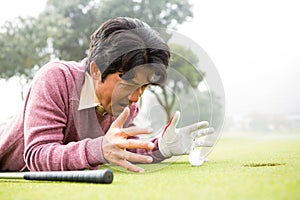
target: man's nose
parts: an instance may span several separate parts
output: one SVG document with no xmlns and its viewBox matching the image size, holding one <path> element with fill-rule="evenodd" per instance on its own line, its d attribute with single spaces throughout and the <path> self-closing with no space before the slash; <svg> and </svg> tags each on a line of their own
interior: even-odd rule
<svg viewBox="0 0 300 200">
<path fill-rule="evenodd" d="M 136 103 L 139 99 L 139 98 L 142 94 L 143 92 L 141 87 L 138 88 L 128 96 L 129 101 L 134 102 Z"/>
</svg>

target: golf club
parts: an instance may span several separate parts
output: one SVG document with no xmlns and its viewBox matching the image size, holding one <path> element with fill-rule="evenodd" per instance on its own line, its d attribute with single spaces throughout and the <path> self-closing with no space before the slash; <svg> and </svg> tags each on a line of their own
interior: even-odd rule
<svg viewBox="0 0 300 200">
<path fill-rule="evenodd" d="M 111 170 L 105 169 L 103 170 L 79 171 L 53 171 L 31 172 L 8 172 L 0 173 L 0 179 L 19 179 L 34 180 L 55 181 L 63 181 L 78 182 L 99 183 L 104 183 L 108 184 L 112 183 L 113 179 L 113 173 Z"/>
</svg>

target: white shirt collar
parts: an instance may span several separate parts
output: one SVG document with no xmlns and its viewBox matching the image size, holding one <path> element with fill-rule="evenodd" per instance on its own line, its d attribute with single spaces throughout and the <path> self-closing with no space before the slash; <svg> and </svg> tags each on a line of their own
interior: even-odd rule
<svg viewBox="0 0 300 200">
<path fill-rule="evenodd" d="M 86 72 L 85 73 L 85 78 L 83 86 L 81 90 L 81 92 L 80 97 L 78 110 L 81 110 L 90 108 L 95 107 L 100 104 L 96 96 L 94 88 L 93 80 L 91 76 Z"/>
</svg>

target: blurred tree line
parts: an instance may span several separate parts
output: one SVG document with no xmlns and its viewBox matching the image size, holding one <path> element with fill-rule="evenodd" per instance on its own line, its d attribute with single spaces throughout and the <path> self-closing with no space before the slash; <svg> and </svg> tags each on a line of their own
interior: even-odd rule
<svg viewBox="0 0 300 200">
<path fill-rule="evenodd" d="M 256 112 L 252 112 L 248 113 L 242 115 L 236 116 L 227 117 L 226 124 L 223 130 L 230 132 L 253 133 L 257 132 L 270 133 L 294 133 L 292 132 L 299 133 L 300 131 L 300 113 L 268 113 Z"/>
<path fill-rule="evenodd" d="M 19 17 L 11 21 L 7 21 L 4 25 L 0 27 L 0 78 L 8 79 L 14 76 L 19 76 L 21 85 L 27 84 L 33 77 L 36 71 L 47 62 L 53 59 L 70 60 L 78 61 L 87 56 L 87 51 L 89 46 L 90 36 L 98 26 L 110 18 L 122 16 L 139 18 L 147 23 L 152 27 L 158 27 L 161 35 L 167 42 L 171 37 L 170 33 L 162 30 L 171 29 L 176 30 L 177 26 L 193 18 L 192 6 L 188 0 L 89 0 L 48 0 L 45 9 L 37 18 L 31 17 Z M 157 101 L 161 104 L 165 111 L 168 119 L 176 107 L 175 94 L 183 95 L 184 96 L 192 92 L 198 91 L 197 98 L 200 100 L 203 111 L 203 119 L 208 120 L 212 117 L 209 112 L 211 100 L 207 99 L 206 95 L 201 95 L 197 89 L 198 85 L 204 78 L 205 74 L 195 67 L 199 64 L 198 57 L 192 51 L 178 44 L 170 44 L 172 55 L 169 68 L 179 73 L 169 75 L 167 84 L 159 89 L 150 89 L 156 97 Z M 191 111 L 186 117 L 194 120 L 193 105 L 198 102 L 191 102 L 190 107 L 186 109 Z M 220 106 L 214 106 L 216 113 Z M 181 78 L 184 77 L 185 81 Z"/>
</svg>

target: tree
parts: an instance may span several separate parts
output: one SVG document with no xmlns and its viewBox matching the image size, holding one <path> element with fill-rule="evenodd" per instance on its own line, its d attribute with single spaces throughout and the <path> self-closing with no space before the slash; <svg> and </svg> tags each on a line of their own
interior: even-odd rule
<svg viewBox="0 0 300 200">
<path fill-rule="evenodd" d="M 119 0 L 104 0 L 100 1 L 94 0 L 89 1 L 83 0 L 70 0 L 66 1 L 56 0 L 48 0 L 45 11 L 40 16 L 41 21 L 48 21 L 48 27 L 52 27 L 49 35 L 52 39 L 55 56 L 60 59 L 69 60 L 79 60 L 83 58 L 87 55 L 87 50 L 92 32 L 97 29 L 99 25 L 109 19 L 122 16 L 139 18 L 147 23 L 152 27 L 157 28 L 165 28 L 176 29 L 177 25 L 181 24 L 189 19 L 193 17 L 190 3 L 186 0 Z M 167 40 L 171 37 L 168 34 L 161 32 L 162 36 Z"/>
<path fill-rule="evenodd" d="M 111 17 L 124 16 L 132 17 L 136 17 L 146 22 L 152 27 L 165 28 L 176 29 L 177 25 L 181 24 L 194 16 L 191 10 L 191 4 L 186 0 L 128 0 L 130 1 L 116 0 L 113 1 L 109 0 L 103 0 L 101 11 L 106 20 Z"/>
<path fill-rule="evenodd" d="M 51 38 L 54 56 L 59 59 L 66 60 L 76 60 L 78 61 L 86 57 L 90 39 L 90 36 L 95 29 L 103 22 L 100 15 L 100 5 L 99 1 L 75 0 L 69 0 L 65 1 L 57 0 L 48 0 L 45 11 L 40 15 L 39 19 L 42 23 L 45 22 L 48 24 L 48 37 Z"/>
<path fill-rule="evenodd" d="M 164 109 L 168 120 L 172 117 L 170 115 L 176 103 L 176 99 L 178 99 L 177 95 L 184 92 L 186 94 L 190 92 L 194 89 L 197 88 L 200 83 L 203 79 L 205 74 L 196 68 L 199 62 L 197 55 L 195 55 L 191 49 L 182 46 L 174 43 L 169 45 L 171 50 L 171 58 L 169 67 L 168 72 L 168 78 L 167 83 L 163 86 L 159 86 L 159 89 L 150 87 L 150 91 L 154 94 L 157 100 Z"/>
<path fill-rule="evenodd" d="M 21 90 L 21 96 L 23 99 L 23 93 L 22 95 L 24 85 L 30 80 L 32 79 L 34 72 L 37 68 L 37 67 L 42 65 L 48 61 L 50 57 L 50 54 L 47 48 L 47 35 L 45 34 L 44 27 L 40 24 L 36 23 L 36 19 L 31 17 L 27 18 L 18 17 L 12 21 L 6 22 L 2 28 L 1 26 L 0 37 L 0 78 L 10 79 L 13 76 L 17 76 L 20 78 Z"/>
</svg>

